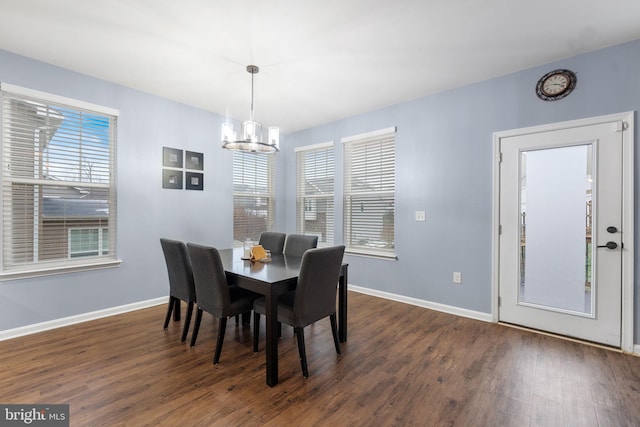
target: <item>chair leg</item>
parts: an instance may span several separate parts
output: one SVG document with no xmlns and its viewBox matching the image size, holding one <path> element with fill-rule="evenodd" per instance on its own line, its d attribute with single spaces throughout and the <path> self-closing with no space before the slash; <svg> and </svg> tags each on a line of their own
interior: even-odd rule
<svg viewBox="0 0 640 427">
<path fill-rule="evenodd" d="M 250 325 L 250 319 L 251 313 L 250 311 L 248 312 L 242 313 L 241 318 L 242 316 L 242 325 Z"/>
<path fill-rule="evenodd" d="M 227 319 L 228 318 L 224 317 L 219 320 L 218 335 L 214 358 L 213 360 L 213 364 L 217 364 L 219 361 L 221 351 L 224 339 L 226 329 Z"/>
<path fill-rule="evenodd" d="M 235 315 L 235 324 L 238 325 L 239 323 L 239 315 Z"/>
<path fill-rule="evenodd" d="M 258 352 L 259 330 L 260 324 L 260 315 L 259 313 L 254 311 L 254 321 L 253 342 L 253 352 L 256 353 Z"/>
<path fill-rule="evenodd" d="M 334 313 L 330 315 L 330 319 L 332 332 L 335 346 L 337 354 L 341 354 L 341 350 L 339 341 L 338 336 L 337 329 L 336 314 Z"/>
<path fill-rule="evenodd" d="M 180 321 L 181 310 L 180 307 L 180 299 L 174 297 L 174 304 L 173 315 L 174 321 Z"/>
<path fill-rule="evenodd" d="M 193 301 L 189 302 L 187 308 L 185 321 L 181 338 L 181 342 L 185 342 L 190 324 L 192 316 L 192 314 L 194 304 Z"/>
<path fill-rule="evenodd" d="M 175 297 L 171 296 L 170 297 L 166 315 L 164 323 L 163 329 L 167 329 L 171 316 L 174 306 L 174 301 Z"/>
<path fill-rule="evenodd" d="M 304 378 L 308 378 L 308 369 L 307 364 L 305 347 L 304 338 L 304 332 L 302 327 L 295 327 L 294 330 L 296 334 L 301 365 Z"/>
<path fill-rule="evenodd" d="M 203 312 L 201 308 L 198 307 L 196 314 L 194 329 L 192 333 L 192 336 L 190 346 L 194 346 L 195 345 L 199 329 Z"/>
</svg>

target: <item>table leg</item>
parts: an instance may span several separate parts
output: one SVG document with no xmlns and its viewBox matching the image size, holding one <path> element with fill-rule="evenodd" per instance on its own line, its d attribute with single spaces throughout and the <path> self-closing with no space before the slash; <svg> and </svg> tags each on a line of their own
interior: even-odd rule
<svg viewBox="0 0 640 427">
<path fill-rule="evenodd" d="M 268 293 L 265 297 L 266 327 L 266 347 L 265 351 L 266 355 L 266 384 L 272 387 L 278 384 L 278 353 L 277 312 L 278 294 Z"/>
<path fill-rule="evenodd" d="M 341 275 L 339 279 L 339 317 L 338 315 L 339 323 L 338 327 L 339 331 L 339 342 L 347 342 L 347 295 L 348 273 L 348 265 L 343 265 L 342 268 Z"/>
</svg>

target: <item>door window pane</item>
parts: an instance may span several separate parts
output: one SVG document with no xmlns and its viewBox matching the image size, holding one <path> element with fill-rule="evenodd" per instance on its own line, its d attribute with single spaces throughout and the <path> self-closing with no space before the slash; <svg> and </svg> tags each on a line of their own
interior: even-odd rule
<svg viewBox="0 0 640 427">
<path fill-rule="evenodd" d="M 520 224 L 521 228 L 520 249 L 520 279 L 519 302 L 557 310 L 590 315 L 593 311 L 591 273 L 592 248 L 591 243 L 592 150 L 591 144 L 521 152 L 520 160 Z"/>
</svg>

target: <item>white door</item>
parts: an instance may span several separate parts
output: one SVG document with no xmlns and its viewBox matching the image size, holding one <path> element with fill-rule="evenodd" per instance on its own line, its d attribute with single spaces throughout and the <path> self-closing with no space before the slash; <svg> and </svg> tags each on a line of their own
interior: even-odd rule
<svg viewBox="0 0 640 427">
<path fill-rule="evenodd" d="M 617 121 L 505 136 L 498 141 L 501 158 L 499 166 L 499 284 L 499 321 L 511 323 L 617 347 L 621 346 L 622 285 L 623 281 L 622 255 L 626 236 L 623 229 L 623 145 L 624 121 Z"/>
</svg>

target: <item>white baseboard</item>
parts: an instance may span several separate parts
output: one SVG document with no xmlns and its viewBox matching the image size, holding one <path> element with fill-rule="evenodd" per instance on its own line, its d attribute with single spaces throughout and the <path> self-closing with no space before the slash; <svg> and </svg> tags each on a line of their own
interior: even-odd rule
<svg viewBox="0 0 640 427">
<path fill-rule="evenodd" d="M 409 297 L 372 289 L 349 284 L 348 287 L 349 290 L 369 295 L 417 306 L 451 314 L 478 320 L 489 322 L 493 321 L 492 315 L 489 313 L 479 312 L 462 308 Z"/>
<path fill-rule="evenodd" d="M 6 330 L 0 332 L 0 341 L 6 340 L 53 329 L 93 320 L 146 308 L 157 305 L 168 303 L 168 296 L 110 308 L 81 314 L 62 318 L 44 322 Z"/>
<path fill-rule="evenodd" d="M 636 344 L 634 347 L 633 352 L 634 355 L 639 356 L 640 356 L 640 344 Z"/>
</svg>

